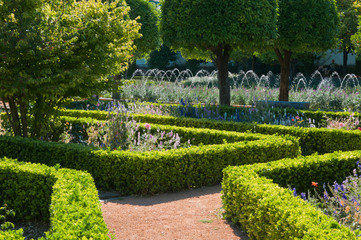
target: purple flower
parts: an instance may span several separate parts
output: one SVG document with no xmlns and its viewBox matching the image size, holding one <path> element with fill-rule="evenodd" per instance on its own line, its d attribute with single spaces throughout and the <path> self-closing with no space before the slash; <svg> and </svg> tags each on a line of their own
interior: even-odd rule
<svg viewBox="0 0 361 240">
<path fill-rule="evenodd" d="M 328 194 L 326 190 L 324 193 L 324 198 L 327 202 L 329 199 Z"/>
<path fill-rule="evenodd" d="M 296 188 L 293 188 L 293 194 L 296 198 L 297 197 Z"/>
<path fill-rule="evenodd" d="M 335 182 L 334 186 L 334 190 L 337 194 L 339 186 L 337 182 Z"/>
<path fill-rule="evenodd" d="M 347 195 L 346 197 L 345 193 L 343 193 L 342 196 L 343 199 L 347 200 Z"/>
<path fill-rule="evenodd" d="M 306 201 L 307 199 L 306 200 L 306 195 L 303 191 L 300 195 L 301 198 Z"/>
</svg>

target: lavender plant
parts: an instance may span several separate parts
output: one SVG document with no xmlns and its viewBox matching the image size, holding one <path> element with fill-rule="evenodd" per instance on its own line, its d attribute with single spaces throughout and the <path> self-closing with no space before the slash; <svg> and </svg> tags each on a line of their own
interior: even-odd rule
<svg viewBox="0 0 361 240">
<path fill-rule="evenodd" d="M 150 114 L 168 116 L 198 118 L 199 119 L 203 118 L 215 120 L 227 121 L 246 122 L 264 124 L 283 125 L 287 126 L 310 127 L 315 127 L 314 120 L 307 119 L 302 112 L 294 114 L 289 113 L 286 109 L 282 110 L 277 110 L 266 105 L 257 106 L 249 108 L 240 108 L 231 113 L 225 112 L 221 113 L 218 105 L 192 104 L 189 102 L 181 99 L 179 105 L 158 105 L 137 103 L 133 104 L 129 104 L 129 112 L 141 114 Z"/>
<path fill-rule="evenodd" d="M 86 134 L 74 135 L 72 133 L 73 126 L 67 123 L 65 125 L 66 130 L 62 137 L 62 141 L 66 143 L 79 143 L 90 146 L 111 150 L 128 150 L 141 152 L 155 150 L 164 150 L 181 148 L 186 148 L 191 146 L 190 140 L 184 143 L 181 140 L 181 138 L 178 133 L 161 131 L 160 129 L 153 131 L 151 126 L 148 122 L 142 125 L 134 120 L 130 119 L 126 111 L 121 111 L 121 107 L 116 114 L 109 115 L 110 120 L 93 124 L 89 124 L 87 127 L 83 126 L 83 132 L 86 128 Z"/>
<path fill-rule="evenodd" d="M 308 199 L 305 193 L 301 193 L 300 196 L 303 200 L 307 201 L 322 211 L 327 215 L 331 216 L 340 223 L 348 227 L 352 230 L 359 234 L 361 233 L 361 205 L 360 207 L 361 199 L 361 177 L 360 173 L 361 167 L 360 161 L 357 161 L 357 168 L 353 170 L 353 174 L 349 176 L 340 184 L 335 182 L 331 185 L 326 186 L 326 184 L 323 184 L 323 190 L 321 190 L 321 194 L 317 191 L 318 183 L 312 181 L 312 184 L 315 188 L 314 194 L 308 193 Z M 295 197 L 297 197 L 297 193 L 295 188 L 293 188 L 293 193 Z"/>
</svg>

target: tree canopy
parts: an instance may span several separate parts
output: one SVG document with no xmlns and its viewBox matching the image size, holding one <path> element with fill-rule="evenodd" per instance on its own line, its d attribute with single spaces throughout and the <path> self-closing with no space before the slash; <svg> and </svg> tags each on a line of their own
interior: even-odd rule
<svg viewBox="0 0 361 240">
<path fill-rule="evenodd" d="M 148 54 L 153 50 L 159 47 L 160 45 L 159 20 L 160 13 L 155 4 L 150 2 L 147 0 L 126 0 L 127 5 L 130 7 L 129 17 L 134 20 L 141 24 L 141 28 L 138 32 L 143 36 L 133 41 L 136 46 L 136 50 L 135 57 L 139 58 L 143 57 Z"/>
<path fill-rule="evenodd" d="M 293 53 L 320 52 L 327 50 L 335 46 L 337 42 L 336 39 L 338 31 L 338 18 L 335 0 L 279 0 L 279 15 L 277 24 L 278 32 L 276 40 L 274 42 L 274 48 L 281 66 L 280 92 L 279 99 L 281 101 L 288 101 L 290 63 Z"/>
<path fill-rule="evenodd" d="M 3 102 L 9 104 L 8 115 L 14 134 L 27 137 L 29 130 L 31 137 L 39 137 L 43 134 L 40 129 L 49 129 L 52 125 L 49 120 L 54 114 L 53 109 L 63 103 L 69 98 L 76 96 L 85 97 L 102 90 L 108 87 L 107 76 L 114 74 L 125 69 L 134 49 L 133 41 L 140 36 L 138 32 L 140 25 L 127 17 L 129 8 L 118 0 L 111 3 L 94 0 L 81 1 L 65 0 L 14 0 L 10 1 L 0 0 L 0 50 L 2 58 L 0 62 L 0 96 Z"/>
<path fill-rule="evenodd" d="M 261 48 L 269 44 L 276 35 L 276 25 L 277 5 L 276 0 L 260 0 L 256 1 L 238 0 L 230 1 L 208 0 L 163 0 L 162 5 L 161 28 L 161 35 L 165 44 L 170 46 L 175 50 L 179 50 L 186 49 L 189 53 L 193 50 L 204 52 L 205 51 L 210 51 L 213 59 L 217 66 L 218 70 L 218 77 L 220 92 L 220 104 L 230 105 L 230 86 L 227 80 L 228 76 L 228 62 L 232 50 L 237 48 L 244 49 L 254 49 Z"/>
<path fill-rule="evenodd" d="M 343 54 L 343 74 L 346 74 L 348 54 L 354 51 L 354 45 L 350 38 L 357 32 L 358 24 L 358 18 L 360 14 L 359 9 L 359 5 L 355 4 L 356 0 L 336 0 L 337 7 L 340 23 L 339 22 L 338 44 L 338 48 Z"/>
</svg>

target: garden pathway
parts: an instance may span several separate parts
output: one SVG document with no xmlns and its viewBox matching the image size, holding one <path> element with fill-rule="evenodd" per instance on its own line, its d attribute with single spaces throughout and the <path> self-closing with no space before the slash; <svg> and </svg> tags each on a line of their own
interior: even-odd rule
<svg viewBox="0 0 361 240">
<path fill-rule="evenodd" d="M 206 187 L 188 190 L 175 193 L 165 193 L 152 196 L 135 196 L 123 197 L 116 199 L 101 200 L 103 216 L 106 223 L 111 233 L 115 235 L 116 239 L 129 240 L 196 240 L 248 240 L 247 235 L 239 228 L 221 218 L 222 213 L 221 190 L 221 185 L 210 187 Z"/>
</svg>

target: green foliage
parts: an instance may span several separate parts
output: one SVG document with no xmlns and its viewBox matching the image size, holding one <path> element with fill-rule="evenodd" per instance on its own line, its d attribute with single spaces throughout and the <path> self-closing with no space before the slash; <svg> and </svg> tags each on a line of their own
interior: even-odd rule
<svg viewBox="0 0 361 240">
<path fill-rule="evenodd" d="M 333 0 L 302 0 L 300 1 L 291 0 L 279 1 L 279 14 L 277 26 L 278 32 L 277 38 L 274 42 L 274 48 L 279 62 L 281 66 L 279 101 L 289 101 L 289 84 L 290 66 L 293 53 L 320 52 L 330 49 L 336 44 L 336 40 L 338 28 L 338 18 L 335 1 Z"/>
<path fill-rule="evenodd" d="M 161 33 L 164 43 L 176 50 L 186 52 L 189 57 L 201 59 L 211 59 L 216 63 L 218 70 L 219 92 L 219 101 L 221 105 L 230 105 L 230 86 L 227 81 L 228 75 L 228 64 L 232 50 L 238 49 L 247 50 L 250 52 L 256 48 L 261 48 L 269 44 L 272 39 L 276 36 L 276 13 L 277 2 L 274 0 L 264 0 L 252 1 L 238 0 L 230 1 L 208 0 L 164 0 L 162 4 Z"/>
<path fill-rule="evenodd" d="M 146 194 L 214 184 L 221 181 L 222 169 L 229 165 L 235 165 L 250 164 L 256 162 L 266 162 L 287 157 L 295 157 L 301 153 L 296 138 L 230 132 L 205 129 L 185 128 L 152 124 L 154 131 L 158 128 L 168 132 L 172 130 L 185 139 L 191 139 L 200 146 L 163 151 L 150 151 L 141 153 L 126 151 L 106 151 L 74 144 L 53 143 L 15 137 L 0 137 L 1 156 L 16 157 L 22 161 L 42 163 L 49 165 L 59 164 L 63 167 L 87 171 L 92 175 L 97 186 L 101 189 L 114 189 L 124 194 Z M 67 121 L 72 120 L 68 117 Z"/>
<path fill-rule="evenodd" d="M 335 1 L 333 0 L 302 0 L 300 1 L 290 0 L 279 1 L 278 34 L 278 38 L 275 41 L 275 48 L 284 49 L 295 53 L 312 52 L 321 52 L 327 50 L 335 45 L 338 28 L 338 18 Z"/>
<path fill-rule="evenodd" d="M 139 58 L 143 57 L 148 54 L 153 50 L 159 47 L 160 43 L 160 35 L 158 27 L 159 11 L 156 7 L 156 5 L 152 3 L 147 0 L 126 0 L 127 5 L 130 7 L 129 15 L 131 19 L 135 20 L 142 25 L 139 31 L 140 34 L 142 34 L 142 37 L 133 41 L 136 46 L 136 52 L 135 57 Z"/>
<path fill-rule="evenodd" d="M 27 137 L 29 129 L 31 137 L 41 137 L 40 129 L 49 129 L 54 115 L 54 108 L 60 106 L 68 98 L 75 96 L 85 97 L 110 87 L 107 76 L 118 73 L 126 69 L 129 60 L 134 47 L 133 40 L 139 37 L 138 31 L 141 26 L 136 21 L 127 19 L 129 8 L 119 0 L 109 3 L 98 0 L 82 1 L 49 1 L 37 0 L 27 1 L 25 6 L 23 1 L 2 1 L 0 3 L 0 35 L 2 59 L 0 63 L 0 95 L 3 101 L 8 102 L 10 107 L 9 115 L 14 134 Z M 31 117 L 30 121 L 27 116 Z"/>
<path fill-rule="evenodd" d="M 306 191 L 311 188 L 312 181 L 319 182 L 326 182 L 340 181 L 350 174 L 356 162 L 361 156 L 361 151 L 355 151 L 353 152 L 338 152 L 321 156 L 317 155 L 292 159 L 286 159 L 273 162 L 236 167 L 229 167 L 224 170 L 224 176 L 222 184 L 223 192 L 222 198 L 227 217 L 231 218 L 232 221 L 242 225 L 253 239 L 356 239 L 356 235 L 348 228 L 338 224 L 335 220 L 318 210 L 310 204 L 299 198 L 294 197 L 291 190 L 286 189 L 288 185 L 295 186 L 298 191 Z"/>
<path fill-rule="evenodd" d="M 299 138 L 299 141 L 303 154 L 308 155 L 316 152 L 321 153 L 328 153 L 339 150 L 348 151 L 361 149 L 361 131 L 358 130 L 352 131 L 337 129 L 325 129 L 311 128 L 289 127 L 277 125 L 257 124 L 220 121 L 204 119 L 184 118 L 180 118 L 168 116 L 162 116 L 142 114 L 133 114 L 132 116 L 134 120 L 151 123 L 171 125 L 186 127 L 215 129 L 228 131 L 245 132 L 250 131 L 262 134 L 277 134 L 293 136 Z M 105 119 L 108 113 L 103 111 L 89 111 L 67 110 L 63 110 L 63 114 L 75 117 L 91 117 L 97 119 Z M 318 111 L 314 112 L 310 111 L 302 111 L 305 115 L 307 117 L 313 118 L 321 122 L 325 114 L 331 118 L 340 116 L 351 115 L 348 113 L 335 113 Z M 233 108 L 227 107 L 225 109 L 231 109 Z"/>
<path fill-rule="evenodd" d="M 148 63 L 149 68 L 154 69 L 167 70 L 170 61 L 175 61 L 176 59 L 176 52 L 173 51 L 169 49 L 170 48 L 165 45 L 162 45 L 159 49 L 152 51 L 149 56 Z"/>
<path fill-rule="evenodd" d="M 276 2 L 271 0 L 249 1 L 239 0 L 235 1 L 199 0 L 195 1 L 189 0 L 165 0 L 162 4 L 161 32 L 164 42 L 176 49 L 185 48 L 189 49 L 198 48 L 201 50 L 209 50 L 223 44 L 228 44 L 234 48 L 239 47 L 243 49 L 249 49 L 253 46 L 259 46 L 266 43 L 275 36 L 276 16 Z"/>
<path fill-rule="evenodd" d="M 351 36 L 351 42 L 354 46 L 357 54 L 361 53 L 360 52 L 361 46 L 361 32 L 359 28 L 358 30 L 355 34 Z M 353 3 L 359 17 L 358 18 L 358 25 L 360 25 L 361 17 L 360 18 L 361 12 L 361 2 L 357 1 L 353 1 L 355 2 Z"/>
<path fill-rule="evenodd" d="M 9 208 L 16 212 L 15 218 L 20 219 L 27 219 L 42 218 L 47 221 L 50 221 L 51 229 L 46 234 L 46 239 L 108 239 L 108 230 L 102 216 L 100 205 L 96 189 L 92 178 L 88 173 L 67 169 L 61 169 L 57 167 L 50 168 L 44 165 L 19 162 L 5 158 L 0 161 L 0 188 L 2 193 L 0 196 L 0 203 L 6 202 Z M 0 239 L 24 239 L 20 234 L 22 230 L 16 232 L 10 231 L 0 232 Z M 6 238 L 11 236 L 14 238 Z"/>
<path fill-rule="evenodd" d="M 360 15 L 359 9 L 357 9 L 357 5 L 355 3 L 359 1 L 351 0 L 336 0 L 338 13 L 340 21 L 339 26 L 338 40 L 339 39 L 338 47 L 341 52 L 345 51 L 348 53 L 354 50 L 354 46 L 351 40 L 352 35 L 356 33 L 358 29 L 358 18 Z"/>
</svg>

